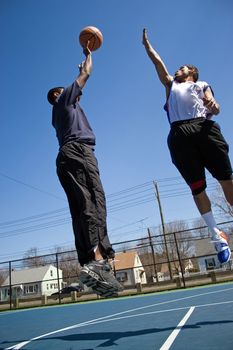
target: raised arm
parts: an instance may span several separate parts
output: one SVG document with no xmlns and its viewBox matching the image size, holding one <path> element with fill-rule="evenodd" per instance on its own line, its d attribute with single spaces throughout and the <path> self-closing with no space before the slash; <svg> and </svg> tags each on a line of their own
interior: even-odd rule
<svg viewBox="0 0 233 350">
<path fill-rule="evenodd" d="M 147 36 L 147 31 L 145 27 L 143 30 L 143 38 L 142 42 L 149 57 L 155 66 L 158 76 L 161 82 L 165 87 L 166 89 L 170 89 L 171 83 L 173 81 L 173 77 L 169 74 L 167 69 L 163 61 L 159 55 L 154 49 L 150 43 Z"/>
<path fill-rule="evenodd" d="M 88 43 L 86 48 L 84 48 L 83 52 L 87 58 L 79 65 L 80 73 L 76 80 L 78 84 L 81 89 L 83 88 L 90 75 L 92 71 L 92 57 L 91 52 L 88 47 Z"/>
<path fill-rule="evenodd" d="M 220 110 L 220 106 L 216 101 L 214 98 L 214 97 L 210 88 L 208 87 L 205 92 L 204 95 L 205 95 L 203 99 L 204 104 L 208 109 L 211 113 L 211 114 L 215 115 L 219 114 Z"/>
</svg>

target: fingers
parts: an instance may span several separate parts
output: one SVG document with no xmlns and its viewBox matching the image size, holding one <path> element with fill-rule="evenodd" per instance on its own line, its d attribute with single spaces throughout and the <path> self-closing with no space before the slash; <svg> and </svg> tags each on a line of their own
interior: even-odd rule
<svg viewBox="0 0 233 350">
<path fill-rule="evenodd" d="M 147 38 L 147 29 L 145 28 L 143 28 L 143 37 L 146 38 Z"/>
<path fill-rule="evenodd" d="M 215 105 L 215 101 L 212 97 L 211 99 L 204 98 L 203 100 L 204 106 L 207 106 L 205 107 L 210 108 L 214 106 Z"/>
<path fill-rule="evenodd" d="M 89 47 L 90 43 L 90 41 L 87 41 L 86 47 L 83 48 L 83 52 L 85 56 L 89 56 L 87 55 L 91 54 L 91 51 Z"/>
<path fill-rule="evenodd" d="M 203 98 L 203 103 L 206 108 L 208 108 L 209 111 L 216 114 L 216 112 L 217 114 L 219 110 L 219 106 L 216 102 L 214 98 L 209 99 L 207 98 Z"/>
</svg>

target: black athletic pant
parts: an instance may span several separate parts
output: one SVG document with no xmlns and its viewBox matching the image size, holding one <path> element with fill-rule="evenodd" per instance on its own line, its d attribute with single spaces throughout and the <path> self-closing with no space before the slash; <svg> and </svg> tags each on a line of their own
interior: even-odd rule
<svg viewBox="0 0 233 350">
<path fill-rule="evenodd" d="M 94 249 L 97 245 L 104 259 L 109 258 L 114 258 L 114 251 L 111 246 L 107 233 L 106 218 L 106 204 L 104 191 L 101 183 L 97 161 L 94 154 L 92 146 L 76 142 L 71 142 L 64 145 L 60 150 L 56 161 L 58 177 L 64 189 L 68 199 L 72 220 L 73 230 L 75 238 L 75 243 L 78 255 L 79 261 L 82 266 L 95 258 Z"/>
</svg>

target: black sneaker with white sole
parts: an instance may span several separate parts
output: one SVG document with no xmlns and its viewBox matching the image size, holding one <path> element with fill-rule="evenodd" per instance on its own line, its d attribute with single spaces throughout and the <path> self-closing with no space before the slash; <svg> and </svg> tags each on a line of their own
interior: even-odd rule
<svg viewBox="0 0 233 350">
<path fill-rule="evenodd" d="M 87 286 L 92 288 L 93 291 L 98 295 L 105 297 L 109 297 L 118 296 L 117 292 L 122 291 L 124 287 L 119 283 L 115 277 L 110 264 L 104 260 L 98 261 L 93 261 L 85 265 L 81 269 L 79 278 L 81 282 Z"/>
</svg>

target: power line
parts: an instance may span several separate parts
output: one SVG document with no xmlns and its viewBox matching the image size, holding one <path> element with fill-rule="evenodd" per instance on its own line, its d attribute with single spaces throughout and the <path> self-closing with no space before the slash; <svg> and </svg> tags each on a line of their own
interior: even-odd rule
<svg viewBox="0 0 233 350">
<path fill-rule="evenodd" d="M 40 230 L 57 227 L 58 226 L 65 225 L 71 221 L 68 207 L 63 208 L 48 212 L 31 216 L 24 218 L 0 223 L 0 238 L 4 238 L 21 235 L 30 232 L 34 232 Z M 152 181 L 149 181 L 114 193 L 107 196 L 107 208 L 109 213 L 112 213 L 155 201 L 155 194 Z M 174 177 L 157 180 L 160 187 L 160 196 L 162 199 L 179 197 L 189 195 L 190 197 L 190 191 L 187 186 L 183 181 L 181 177 Z M 208 189 L 212 189 L 217 183 L 211 183 Z M 178 183 L 181 188 L 176 187 Z M 16 181 L 21 184 L 21 181 Z"/>
<path fill-rule="evenodd" d="M 36 191 L 40 192 L 47 195 L 55 198 L 59 200 L 66 201 L 65 199 L 53 194 L 53 193 L 48 192 L 39 188 L 26 183 L 22 181 L 7 175 L 1 172 L 0 171 L 0 176 L 1 176 L 7 179 L 24 186 Z"/>
</svg>

